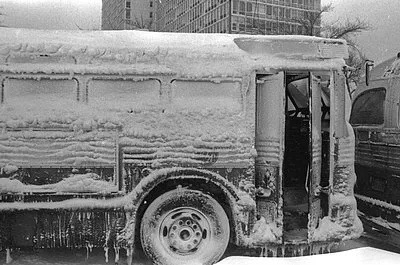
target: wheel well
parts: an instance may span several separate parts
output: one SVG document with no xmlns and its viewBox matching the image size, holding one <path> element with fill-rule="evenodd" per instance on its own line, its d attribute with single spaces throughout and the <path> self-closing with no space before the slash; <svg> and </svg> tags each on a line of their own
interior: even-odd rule
<svg viewBox="0 0 400 265">
<path fill-rule="evenodd" d="M 141 246 L 140 237 L 140 228 L 143 215 L 146 210 L 151 203 L 159 196 L 164 193 L 175 189 L 179 186 L 191 189 L 200 191 L 211 196 L 222 206 L 226 213 L 229 221 L 230 229 L 230 241 L 234 243 L 236 239 L 235 226 L 235 220 L 234 220 L 229 197 L 223 189 L 207 179 L 203 178 L 189 178 L 169 179 L 160 183 L 151 190 L 144 198 L 138 208 L 136 215 L 135 238 L 135 246 Z"/>
</svg>

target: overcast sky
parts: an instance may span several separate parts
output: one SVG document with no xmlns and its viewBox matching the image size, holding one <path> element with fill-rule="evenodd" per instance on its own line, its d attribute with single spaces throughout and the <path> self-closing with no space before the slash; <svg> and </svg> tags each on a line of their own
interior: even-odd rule
<svg viewBox="0 0 400 265">
<path fill-rule="evenodd" d="M 0 5 L 4 6 L 3 11 L 6 15 L 3 19 L 4 23 L 10 27 L 16 27 L 46 29 L 99 29 L 101 18 L 101 0 L 0 0 Z M 369 58 L 379 62 L 396 55 L 400 48 L 400 0 L 322 0 L 322 4 L 332 3 L 335 9 L 323 17 L 324 21 L 335 21 L 339 19 L 353 18 L 357 17 L 368 20 L 373 28 L 371 31 L 360 34 L 358 41 L 363 50 Z"/>
</svg>

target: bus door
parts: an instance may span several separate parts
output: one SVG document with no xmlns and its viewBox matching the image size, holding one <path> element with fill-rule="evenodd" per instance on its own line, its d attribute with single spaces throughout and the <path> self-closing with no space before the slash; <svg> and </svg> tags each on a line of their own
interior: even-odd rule
<svg viewBox="0 0 400 265">
<path fill-rule="evenodd" d="M 329 94 L 327 90 L 322 91 L 320 78 L 310 72 L 285 72 L 286 95 L 285 110 L 285 138 L 283 168 L 283 213 L 284 241 L 290 243 L 308 242 L 310 236 L 310 232 L 314 231 L 318 224 L 319 219 L 323 214 L 320 196 L 321 176 L 329 181 L 329 144 L 323 141 L 329 141 L 329 132 L 325 133 L 323 129 L 330 128 L 323 119 L 329 119 Z"/>
<path fill-rule="evenodd" d="M 256 166 L 257 209 L 259 214 L 264 218 L 268 224 L 275 225 L 282 230 L 282 202 L 281 198 L 282 176 L 282 163 L 284 139 L 285 103 L 285 90 L 284 73 L 280 72 L 276 74 L 257 75 L 256 98 L 256 128 L 255 147 L 257 151 Z"/>
<path fill-rule="evenodd" d="M 308 238 L 310 239 L 317 226 L 322 213 L 320 195 L 322 167 L 322 105 L 321 86 L 320 79 L 311 73 L 309 77 L 309 107 L 310 119 L 309 126 L 310 136 L 309 147 L 310 151 L 309 164 L 309 180 L 307 184 L 308 191 L 309 209 L 308 232 Z M 327 159 L 330 158 L 328 154 Z"/>
</svg>

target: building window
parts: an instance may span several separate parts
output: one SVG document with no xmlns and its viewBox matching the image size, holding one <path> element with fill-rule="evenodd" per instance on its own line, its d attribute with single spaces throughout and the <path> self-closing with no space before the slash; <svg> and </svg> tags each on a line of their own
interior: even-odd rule
<svg viewBox="0 0 400 265">
<path fill-rule="evenodd" d="M 291 9 L 286 9 L 286 17 L 287 19 L 291 19 Z"/>
<path fill-rule="evenodd" d="M 128 19 L 132 19 L 131 18 L 130 14 L 131 16 L 130 11 L 130 10 L 126 10 L 126 17 L 125 15 L 126 19 L 130 20 Z"/>
<path fill-rule="evenodd" d="M 232 10 L 235 15 L 238 11 L 238 2 L 240 1 L 236 0 L 233 0 L 232 6 Z"/>
<path fill-rule="evenodd" d="M 245 15 L 245 10 L 246 6 L 245 2 L 241 1 L 240 2 L 239 9 L 240 7 L 239 12 L 239 14 L 244 15 Z"/>
<path fill-rule="evenodd" d="M 271 16 L 272 14 L 272 6 L 267 6 L 267 8 L 266 12 L 268 16 Z"/>
<path fill-rule="evenodd" d="M 252 8 L 252 3 L 248 2 L 247 3 L 247 12 L 252 12 L 253 6 Z"/>
<path fill-rule="evenodd" d="M 153 18 L 153 12 L 150 12 L 149 15 L 150 18 Z"/>
<path fill-rule="evenodd" d="M 149 3 L 150 7 L 153 7 L 153 1 L 150 1 L 150 5 Z"/>
<path fill-rule="evenodd" d="M 131 8 L 131 2 L 130 1 L 126 1 L 126 8 Z"/>
<path fill-rule="evenodd" d="M 276 19 L 278 17 L 279 9 L 278 7 L 274 7 L 273 10 L 273 15 Z"/>
<path fill-rule="evenodd" d="M 279 8 L 279 16 L 280 18 L 284 18 L 284 9 L 283 8 Z"/>
<path fill-rule="evenodd" d="M 277 23 L 276 22 L 272 22 L 272 30 L 275 34 L 278 30 L 277 27 Z"/>
</svg>

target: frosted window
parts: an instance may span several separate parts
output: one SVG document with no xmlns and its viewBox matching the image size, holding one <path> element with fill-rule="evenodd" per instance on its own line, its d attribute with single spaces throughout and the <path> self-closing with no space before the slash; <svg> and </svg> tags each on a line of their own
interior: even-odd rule
<svg viewBox="0 0 400 265">
<path fill-rule="evenodd" d="M 159 104 L 160 92 L 160 84 L 157 80 L 137 81 L 126 81 L 104 80 L 94 80 L 89 83 L 88 100 L 89 105 L 97 108 L 111 110 L 122 110 L 131 111 L 151 106 L 155 106 Z"/>
<path fill-rule="evenodd" d="M 4 104 L 14 107 L 20 111 L 29 111 L 35 109 L 61 109 L 75 103 L 78 98 L 77 86 L 75 81 L 71 80 L 34 80 L 28 79 L 24 80 L 12 79 L 5 80 L 4 95 Z"/>
<path fill-rule="evenodd" d="M 175 106 L 195 110 L 225 109 L 234 110 L 241 110 L 241 101 L 242 103 L 240 88 L 240 83 L 236 82 L 224 83 L 200 82 L 188 81 L 175 81 L 173 84 L 173 102 Z"/>
</svg>

